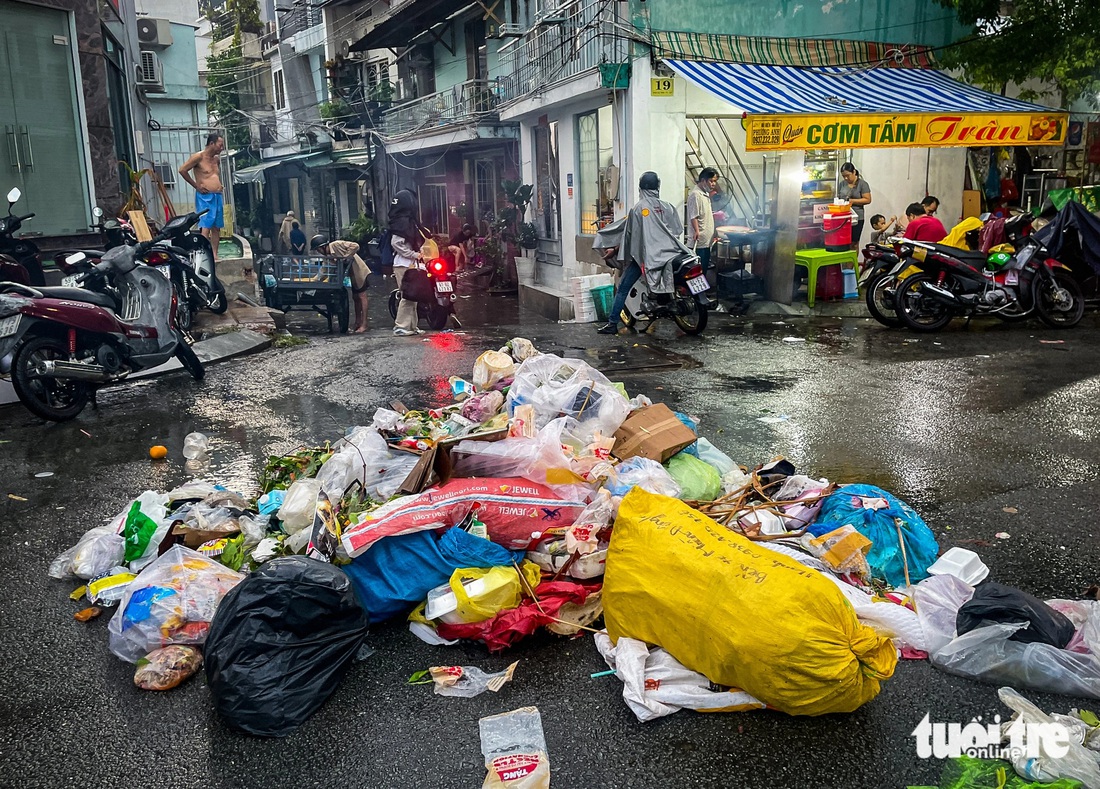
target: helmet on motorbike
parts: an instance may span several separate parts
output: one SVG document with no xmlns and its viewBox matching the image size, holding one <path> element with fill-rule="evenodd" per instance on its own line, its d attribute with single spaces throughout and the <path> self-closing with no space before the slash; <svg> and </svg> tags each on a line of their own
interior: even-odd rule
<svg viewBox="0 0 1100 789">
<path fill-rule="evenodd" d="M 639 189 L 644 190 L 659 190 L 660 186 L 660 180 L 657 174 L 651 171 L 644 172 L 639 181 Z"/>
<path fill-rule="evenodd" d="M 309 246 L 311 251 L 318 249 L 320 247 L 326 246 L 329 242 L 326 236 L 320 234 L 316 234 L 310 239 Z"/>
</svg>

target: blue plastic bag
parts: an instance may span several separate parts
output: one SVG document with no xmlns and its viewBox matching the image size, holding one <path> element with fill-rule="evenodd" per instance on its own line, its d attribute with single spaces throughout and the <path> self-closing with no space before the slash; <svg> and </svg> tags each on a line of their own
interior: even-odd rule
<svg viewBox="0 0 1100 789">
<path fill-rule="evenodd" d="M 698 435 L 698 423 L 689 416 L 680 412 L 674 412 L 678 420 Z M 698 442 L 694 442 L 680 451 L 687 453 L 695 457 L 699 457 Z"/>
<path fill-rule="evenodd" d="M 433 530 L 383 538 L 343 569 L 351 579 L 361 604 L 369 613 L 370 622 L 374 624 L 405 613 L 424 600 L 429 590 L 448 582 L 454 570 L 462 568 L 485 568 L 509 565 L 524 558 L 524 552 L 513 553 L 496 544 L 458 528 L 452 528 L 438 538 Z"/>
<path fill-rule="evenodd" d="M 851 525 L 873 542 L 867 559 L 874 577 L 884 579 L 894 587 L 905 586 L 905 565 L 907 561 L 910 581 L 915 583 L 928 577 L 927 568 L 936 561 L 939 549 L 934 535 L 921 518 L 912 508 L 889 493 L 872 485 L 855 484 L 844 486 L 824 500 L 820 513 L 808 530 L 816 537 L 847 524 Z M 900 548 L 895 520 L 899 518 L 905 547 L 905 561 Z M 886 507 L 875 509 L 881 503 L 884 499 Z"/>
</svg>

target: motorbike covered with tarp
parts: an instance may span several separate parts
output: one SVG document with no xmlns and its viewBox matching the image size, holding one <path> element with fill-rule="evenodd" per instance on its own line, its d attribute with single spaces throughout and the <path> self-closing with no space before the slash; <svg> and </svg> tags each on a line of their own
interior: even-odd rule
<svg viewBox="0 0 1100 789">
<path fill-rule="evenodd" d="M 678 263 L 694 255 L 680 240 L 683 230 L 682 222 L 670 204 L 661 200 L 655 190 L 641 190 L 641 198 L 626 216 L 597 231 L 593 249 L 618 248 L 617 258 L 622 267 L 634 260 L 642 268 L 650 291 L 654 293 L 672 293 L 674 289 L 673 275 Z"/>
<path fill-rule="evenodd" d="M 1070 201 L 1063 206 L 1049 223 L 1035 233 L 1035 238 L 1045 246 L 1051 256 L 1069 267 L 1084 290 L 1087 299 L 1100 298 L 1100 218 L 1078 202 Z"/>
</svg>

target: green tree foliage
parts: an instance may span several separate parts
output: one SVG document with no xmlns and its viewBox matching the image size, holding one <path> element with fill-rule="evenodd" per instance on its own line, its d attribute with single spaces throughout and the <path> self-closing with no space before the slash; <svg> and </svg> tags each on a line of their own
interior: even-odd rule
<svg viewBox="0 0 1100 789">
<path fill-rule="evenodd" d="M 243 63 L 239 35 L 236 35 L 231 47 L 221 54 L 211 56 L 208 60 L 209 71 L 207 75 L 208 93 L 207 105 L 208 111 L 226 131 L 226 145 L 232 149 L 248 148 L 250 144 L 250 131 L 247 118 L 239 113 L 240 105 L 239 83 L 244 73 L 241 67 Z"/>
<path fill-rule="evenodd" d="M 263 32 L 263 26 L 261 20 L 258 0 L 226 0 L 225 9 L 235 20 L 236 30 L 259 34 Z"/>
<path fill-rule="evenodd" d="M 949 68 L 962 68 L 971 82 L 996 90 L 1008 82 L 1021 84 L 1033 78 L 1054 86 L 1051 92 L 1064 108 L 1081 99 L 1100 109 L 1100 0 L 937 0 L 940 4 L 955 11 L 961 24 L 975 28 L 975 33 L 943 51 L 940 59 Z M 1042 97 L 1043 92 L 1027 91 L 1020 97 L 1033 100 Z"/>
</svg>

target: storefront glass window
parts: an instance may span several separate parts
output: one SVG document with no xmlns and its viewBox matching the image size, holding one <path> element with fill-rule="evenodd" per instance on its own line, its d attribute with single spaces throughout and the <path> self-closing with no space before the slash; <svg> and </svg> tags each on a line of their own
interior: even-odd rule
<svg viewBox="0 0 1100 789">
<path fill-rule="evenodd" d="M 107 77 L 106 84 L 116 157 L 119 162 L 118 168 L 120 186 L 123 194 L 128 194 L 131 187 L 129 176 L 122 163 L 134 164 L 133 137 L 129 117 L 125 78 L 122 69 L 122 52 L 120 47 L 104 28 L 103 32 Z"/>
</svg>

